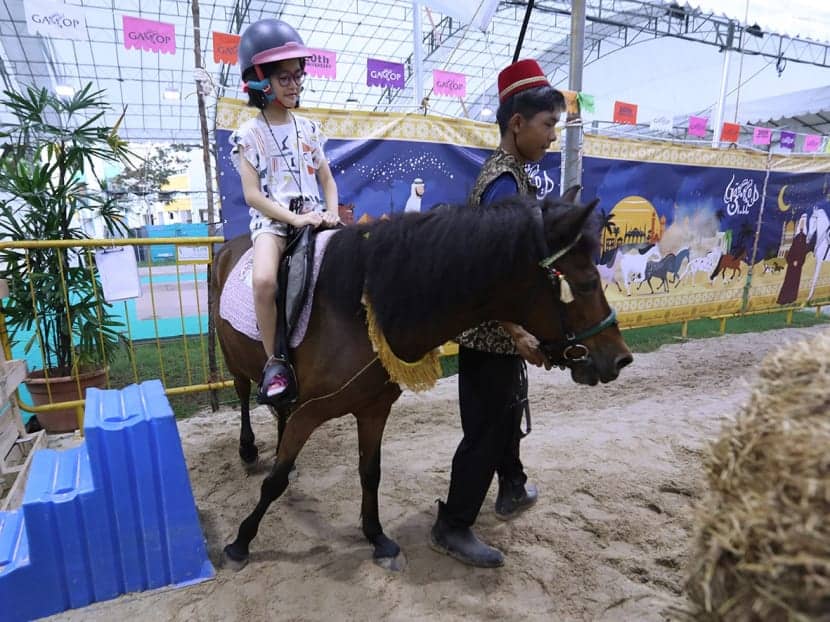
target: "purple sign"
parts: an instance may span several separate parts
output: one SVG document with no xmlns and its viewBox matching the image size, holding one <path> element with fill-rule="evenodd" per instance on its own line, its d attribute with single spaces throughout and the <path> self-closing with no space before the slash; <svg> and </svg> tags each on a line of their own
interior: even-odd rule
<svg viewBox="0 0 830 622">
<path fill-rule="evenodd" d="M 793 150 L 795 146 L 795 142 L 796 134 L 793 132 L 785 131 L 781 131 L 780 138 L 780 147 L 786 149 Z"/>
<path fill-rule="evenodd" d="M 367 86 L 395 87 L 399 89 L 404 87 L 404 65 L 400 63 L 395 63 L 371 58 L 367 58 Z"/>
</svg>

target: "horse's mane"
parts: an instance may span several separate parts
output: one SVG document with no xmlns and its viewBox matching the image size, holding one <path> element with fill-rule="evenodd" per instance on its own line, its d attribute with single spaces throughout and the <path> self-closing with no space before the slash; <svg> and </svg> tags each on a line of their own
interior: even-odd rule
<svg viewBox="0 0 830 622">
<path fill-rule="evenodd" d="M 440 206 L 424 213 L 397 214 L 386 220 L 348 226 L 336 234 L 329 243 L 320 277 L 326 284 L 326 288 L 336 311 L 349 315 L 361 312 L 361 296 L 365 291 L 371 301 L 381 327 L 413 327 L 440 318 L 442 314 L 475 302 L 492 282 L 509 277 L 518 265 L 529 265 L 542 259 L 547 251 L 547 245 L 534 206 L 540 203 L 532 199 L 513 197 L 488 207 Z M 591 217 L 577 246 L 578 251 L 593 252 L 598 244 L 598 221 Z M 558 221 L 573 206 L 569 204 L 547 200 L 548 220 Z"/>
</svg>

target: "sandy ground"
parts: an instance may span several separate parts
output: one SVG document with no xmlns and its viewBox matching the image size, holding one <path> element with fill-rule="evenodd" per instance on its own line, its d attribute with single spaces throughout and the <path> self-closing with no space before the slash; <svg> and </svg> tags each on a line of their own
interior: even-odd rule
<svg viewBox="0 0 830 622">
<path fill-rule="evenodd" d="M 494 518 L 494 484 L 478 521 L 480 535 L 506 553 L 506 566 L 497 570 L 473 569 L 433 552 L 426 544 L 437 498 L 446 495 L 452 454 L 460 437 L 455 378 L 446 379 L 426 395 L 404 394 L 395 406 L 386 431 L 380 501 L 385 532 L 400 543 L 407 559 L 404 570 L 394 574 L 375 565 L 359 528 L 360 487 L 357 472 L 356 428 L 351 417 L 331 422 L 315 432 L 298 461 L 299 477 L 272 507 L 252 545 L 251 562 L 240 572 L 221 567 L 221 550 L 255 502 L 265 466 L 249 476 L 237 460 L 237 414 L 228 410 L 180 421 L 179 426 L 216 578 L 188 588 L 134 594 L 55 617 L 61 620 L 419 620 L 489 619 L 512 620 L 671 620 L 673 608 L 685 606 L 683 583 L 691 537 L 691 506 L 702 493 L 701 449 L 716 435 L 724 418 L 735 415 L 764 353 L 788 341 L 815 335 L 821 328 L 783 330 L 678 343 L 635 358 L 616 383 L 593 388 L 575 385 L 564 372 L 530 371 L 534 431 L 523 443 L 523 459 L 541 494 L 537 506 L 509 524 Z M 263 407 L 253 412 L 262 457 L 272 457 L 276 439 L 274 420 Z"/>
</svg>

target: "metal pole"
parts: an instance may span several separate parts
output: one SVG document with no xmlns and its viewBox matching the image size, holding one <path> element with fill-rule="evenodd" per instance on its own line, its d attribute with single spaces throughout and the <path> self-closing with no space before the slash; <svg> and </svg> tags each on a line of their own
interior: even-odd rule
<svg viewBox="0 0 830 622">
<path fill-rule="evenodd" d="M 715 116 L 713 122 L 713 129 L 712 148 L 719 148 L 720 144 L 721 127 L 723 120 L 724 109 L 728 79 L 730 58 L 734 35 L 734 22 L 729 21 L 727 40 L 724 50 L 724 57 L 722 71 L 721 83 L 719 96 L 715 111 Z"/>
<path fill-rule="evenodd" d="M 421 107 L 424 94 L 423 73 L 423 52 L 422 48 L 423 42 L 421 16 L 420 7 L 417 1 L 412 2 L 413 16 L 413 67 L 415 79 L 414 90 L 414 102 L 417 107 Z"/>
<path fill-rule="evenodd" d="M 519 60 L 519 56 L 523 43 L 530 17 L 534 4 L 534 0 L 529 0 L 521 28 L 516 48 L 515 49 L 513 59 L 513 63 L 515 63 Z"/>
<path fill-rule="evenodd" d="M 567 125 L 565 131 L 565 139 L 562 152 L 561 181 L 561 188 L 562 192 L 575 185 L 581 184 L 583 131 L 581 118 L 576 123 Z M 585 0 L 574 0 L 572 4 L 571 16 L 569 90 L 577 92 L 582 91 L 582 81 L 584 54 L 585 11 Z"/>
<path fill-rule="evenodd" d="M 213 175 L 211 169 L 211 149 L 207 121 L 206 107 L 201 85 L 197 83 L 197 99 L 201 133 L 201 138 L 205 176 L 208 219 L 208 235 L 213 237 L 215 230 L 215 216 L 213 188 Z M 210 313 L 214 303 L 213 298 L 219 294 L 210 288 L 212 264 L 208 264 L 207 269 L 208 291 L 208 358 L 211 381 L 215 379 L 217 372 L 217 365 L 215 349 L 215 330 L 212 313 Z M 203 68 L 201 49 L 200 13 L 198 0 L 192 0 L 193 33 L 194 37 L 194 64 L 196 68 Z M 216 390 L 211 390 L 210 395 L 211 407 L 214 412 L 218 410 L 218 395 Z"/>
</svg>

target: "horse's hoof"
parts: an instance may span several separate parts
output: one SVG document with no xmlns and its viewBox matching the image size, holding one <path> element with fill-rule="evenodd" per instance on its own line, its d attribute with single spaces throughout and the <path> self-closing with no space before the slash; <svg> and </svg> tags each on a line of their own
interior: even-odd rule
<svg viewBox="0 0 830 622">
<path fill-rule="evenodd" d="M 258 460 L 258 448 L 254 445 L 240 445 L 239 450 L 239 455 L 243 463 L 247 467 L 252 467 L 256 465 Z"/>
<path fill-rule="evenodd" d="M 243 569 L 247 565 L 249 557 L 247 554 L 241 554 L 235 549 L 233 544 L 229 544 L 224 548 L 225 560 L 224 566 L 236 572 Z"/>
<path fill-rule="evenodd" d="M 406 565 L 406 559 L 402 551 L 393 557 L 374 557 L 373 560 L 376 564 L 387 571 L 400 572 L 404 570 Z"/>
<path fill-rule="evenodd" d="M 373 557 L 377 560 L 381 559 L 394 558 L 400 554 L 401 550 L 397 543 L 382 533 L 370 539 L 374 547 Z"/>
</svg>

